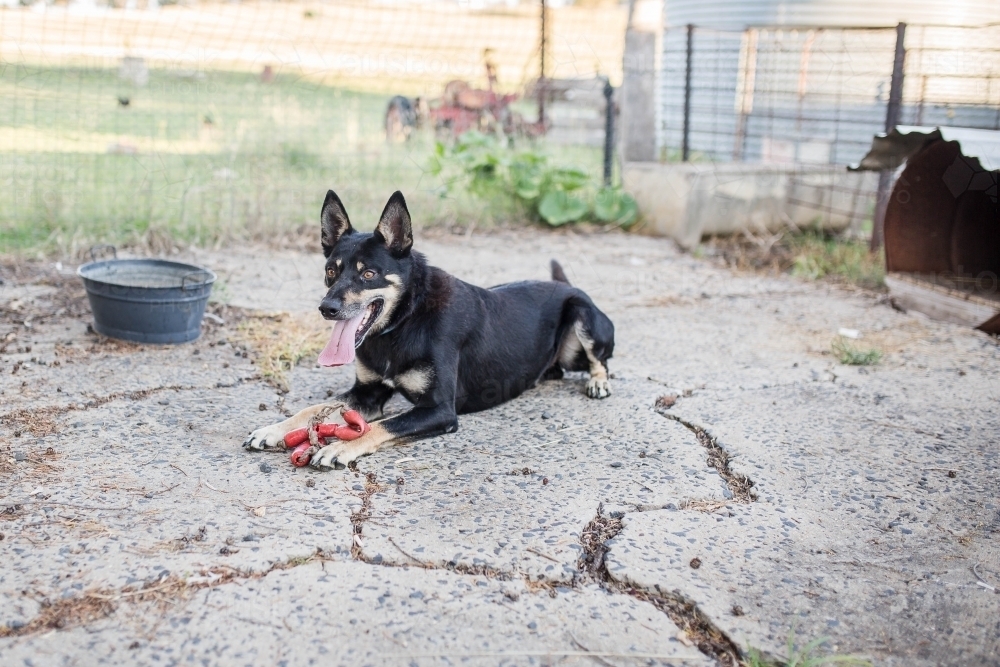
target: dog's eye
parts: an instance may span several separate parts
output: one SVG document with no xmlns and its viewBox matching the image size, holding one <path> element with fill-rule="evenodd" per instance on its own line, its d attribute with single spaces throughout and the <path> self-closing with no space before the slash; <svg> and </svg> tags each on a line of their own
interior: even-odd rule
<svg viewBox="0 0 1000 667">
<path fill-rule="evenodd" d="M 362 275 L 363 279 L 369 280 L 375 277 L 376 273 L 376 272 L 370 269 L 369 270 L 365 270 Z"/>
<path fill-rule="evenodd" d="M 326 277 L 331 278 L 331 279 L 336 277 L 336 272 L 333 268 L 328 268 L 326 271 Z"/>
</svg>

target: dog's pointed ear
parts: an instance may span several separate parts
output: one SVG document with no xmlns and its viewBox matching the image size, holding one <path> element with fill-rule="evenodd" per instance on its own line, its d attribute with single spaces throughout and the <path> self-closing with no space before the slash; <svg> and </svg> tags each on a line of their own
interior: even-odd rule
<svg viewBox="0 0 1000 667">
<path fill-rule="evenodd" d="M 376 238 L 380 238 L 386 245 L 394 256 L 403 257 L 409 254 L 413 242 L 411 220 L 402 192 L 395 191 L 387 203 L 374 233 Z"/>
<path fill-rule="evenodd" d="M 324 255 L 329 257 L 333 249 L 342 237 L 354 231 L 349 220 L 347 213 L 340 199 L 334 191 L 328 190 L 321 212 L 321 239 Z"/>
</svg>

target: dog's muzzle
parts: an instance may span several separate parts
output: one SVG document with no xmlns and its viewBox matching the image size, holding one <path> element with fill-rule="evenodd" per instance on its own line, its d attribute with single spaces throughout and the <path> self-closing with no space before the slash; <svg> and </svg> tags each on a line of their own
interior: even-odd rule
<svg viewBox="0 0 1000 667">
<path fill-rule="evenodd" d="M 333 305 L 339 305 L 339 300 L 326 298 L 320 308 L 325 318 L 334 322 L 330 340 L 319 356 L 318 362 L 323 366 L 339 366 L 353 361 L 355 355 L 354 351 L 361 343 L 381 314 L 384 307 L 384 299 L 376 298 L 364 306 L 334 309 Z"/>
</svg>

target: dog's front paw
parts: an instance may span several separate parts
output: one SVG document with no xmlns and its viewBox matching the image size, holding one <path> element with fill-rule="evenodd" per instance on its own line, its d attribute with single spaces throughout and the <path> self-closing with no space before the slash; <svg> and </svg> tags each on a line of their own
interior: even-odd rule
<svg viewBox="0 0 1000 667">
<path fill-rule="evenodd" d="M 322 448 L 311 457 L 309 465 L 313 468 L 322 471 L 326 471 L 345 468 L 347 464 L 356 459 L 358 455 L 351 455 L 343 442 L 337 442 Z"/>
<path fill-rule="evenodd" d="M 586 388 L 586 393 L 589 398 L 600 399 L 606 398 L 611 395 L 610 383 L 607 379 L 601 378 L 591 378 L 588 382 Z"/>
<path fill-rule="evenodd" d="M 283 439 L 287 432 L 285 428 L 280 423 L 266 427 L 260 428 L 252 432 L 243 443 L 244 449 L 257 451 L 273 449 L 279 447 L 282 443 Z"/>
</svg>

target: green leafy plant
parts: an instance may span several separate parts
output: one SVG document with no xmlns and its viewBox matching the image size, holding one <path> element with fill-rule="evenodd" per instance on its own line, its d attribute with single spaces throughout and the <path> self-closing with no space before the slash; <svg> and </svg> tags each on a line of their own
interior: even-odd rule
<svg viewBox="0 0 1000 667">
<path fill-rule="evenodd" d="M 848 365 L 868 366 L 877 364 L 882 359 L 882 352 L 874 348 L 863 349 L 855 346 L 842 337 L 838 337 L 832 342 L 831 347 L 832 351 L 837 357 L 841 364 Z"/>
<path fill-rule="evenodd" d="M 602 188 L 596 195 L 594 207 L 594 216 L 599 220 L 619 224 L 629 224 L 638 217 L 638 209 L 634 198 L 627 193 L 615 188 Z"/>
<path fill-rule="evenodd" d="M 832 655 L 821 655 L 817 653 L 823 645 L 829 641 L 829 637 L 822 637 L 811 641 L 801 647 L 795 646 L 795 635 L 793 630 L 789 635 L 787 642 L 787 653 L 785 657 L 775 659 L 764 656 L 760 650 L 753 647 L 748 648 L 746 657 L 743 661 L 743 667 L 822 667 L 830 665 L 850 665 L 854 667 L 872 667 L 869 660 L 852 656 L 836 654 Z"/>
<path fill-rule="evenodd" d="M 444 180 L 444 194 L 459 187 L 481 197 L 509 197 L 520 203 L 538 218 L 553 227 L 585 220 L 591 220 L 623 226 L 631 225 L 639 215 L 634 198 L 617 188 L 596 186 L 588 173 L 576 168 L 551 165 L 547 156 L 533 150 L 516 151 L 502 145 L 492 136 L 472 131 L 461 134 L 451 146 L 438 142 L 428 164 L 428 171 Z"/>
<path fill-rule="evenodd" d="M 550 225 L 557 226 L 581 220 L 587 216 L 589 209 L 588 204 L 578 196 L 566 191 L 558 190 L 550 190 L 543 195 L 538 203 L 538 215 Z"/>
</svg>

